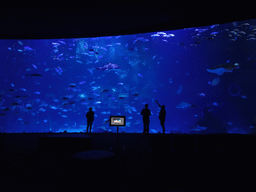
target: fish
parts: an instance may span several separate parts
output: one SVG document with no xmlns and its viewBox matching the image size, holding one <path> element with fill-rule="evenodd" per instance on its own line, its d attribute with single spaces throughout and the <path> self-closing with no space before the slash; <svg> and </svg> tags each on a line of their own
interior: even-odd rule
<svg viewBox="0 0 256 192">
<path fill-rule="evenodd" d="M 152 35 L 150 36 L 152 37 L 161 36 L 158 34 L 154 34 Z"/>
<path fill-rule="evenodd" d="M 218 106 L 218 103 L 217 102 L 213 102 L 214 107 L 215 106 Z"/>
<path fill-rule="evenodd" d="M 217 85 L 220 81 L 220 79 L 221 78 L 217 77 L 216 78 L 212 80 L 211 85 L 213 86 Z"/>
<path fill-rule="evenodd" d="M 58 42 L 60 42 L 62 44 L 67 44 L 63 41 L 59 40 Z"/>
<path fill-rule="evenodd" d="M 212 73 L 216 73 L 218 75 L 222 75 L 225 71 L 226 73 L 226 69 L 225 69 L 221 67 L 222 68 L 212 69 L 207 69 L 208 72 Z"/>
<path fill-rule="evenodd" d="M 196 127 L 191 127 L 193 128 L 189 130 L 194 131 L 199 131 L 206 130 L 208 128 L 206 127 L 202 127 L 198 125 L 194 126 Z"/>
<path fill-rule="evenodd" d="M 45 112 L 46 110 L 42 108 L 40 108 L 39 111 Z"/>
<path fill-rule="evenodd" d="M 37 73 L 32 73 L 34 74 L 26 74 L 26 76 L 37 77 L 42 77 L 42 75 Z"/>
<path fill-rule="evenodd" d="M 185 108 L 193 106 L 192 105 L 183 101 L 183 102 L 177 105 L 176 108 L 180 109 L 181 108 Z"/>
<path fill-rule="evenodd" d="M 87 82 L 84 81 L 80 81 L 82 82 L 79 82 L 79 84 L 83 84 Z"/>
<path fill-rule="evenodd" d="M 103 114 L 110 114 L 111 112 L 110 111 L 106 112 L 108 111 L 104 111 L 100 113 Z"/>
<path fill-rule="evenodd" d="M 78 60 L 75 61 L 82 64 L 82 61 Z"/>
<path fill-rule="evenodd" d="M 220 32 L 213 32 L 209 35 L 213 35 L 214 36 Z"/>
<path fill-rule="evenodd" d="M 203 93 L 201 93 L 197 95 L 204 97 L 206 95 Z"/>
<path fill-rule="evenodd" d="M 30 104 L 26 104 L 26 107 L 32 107 L 32 105 Z"/>
<path fill-rule="evenodd" d="M 223 64 L 215 66 L 209 69 L 206 70 L 211 73 L 216 73 L 217 75 L 221 75 L 225 72 L 232 72 L 233 70 L 234 69 L 239 68 L 239 64 L 237 63 L 233 64 L 235 65 L 225 64 Z"/>
<path fill-rule="evenodd" d="M 139 73 L 138 76 L 143 77 L 143 75 Z"/>
<path fill-rule="evenodd" d="M 180 94 L 182 90 L 182 87 L 184 86 L 180 85 L 179 90 L 178 88 L 177 94 Z"/>
<path fill-rule="evenodd" d="M 101 90 L 101 92 L 108 92 L 110 90 L 106 89 L 102 89 L 104 90 Z"/>
<path fill-rule="evenodd" d="M 241 95 L 242 98 L 247 99 L 247 96 L 243 95 Z"/>
<path fill-rule="evenodd" d="M 70 84 L 69 87 L 71 88 L 76 87 L 76 84 Z"/>
<path fill-rule="evenodd" d="M 111 69 L 117 69 L 122 68 L 116 64 L 109 63 L 106 65 L 101 66 L 103 67 L 97 67 L 96 69 L 100 70 L 101 71 L 107 70 L 105 71 L 107 71 Z"/>
<path fill-rule="evenodd" d="M 24 50 L 28 51 L 32 51 L 34 49 L 30 48 L 32 47 L 26 46 L 25 45 Z"/>
</svg>

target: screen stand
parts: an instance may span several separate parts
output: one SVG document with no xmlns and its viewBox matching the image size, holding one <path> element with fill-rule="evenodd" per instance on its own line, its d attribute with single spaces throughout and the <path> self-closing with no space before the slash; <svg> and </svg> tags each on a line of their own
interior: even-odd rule
<svg viewBox="0 0 256 192">
<path fill-rule="evenodd" d="M 120 152 L 119 149 L 120 151 L 119 146 L 119 138 L 118 140 L 119 132 L 119 126 L 117 126 L 117 150 L 116 148 L 118 154 Z"/>
</svg>

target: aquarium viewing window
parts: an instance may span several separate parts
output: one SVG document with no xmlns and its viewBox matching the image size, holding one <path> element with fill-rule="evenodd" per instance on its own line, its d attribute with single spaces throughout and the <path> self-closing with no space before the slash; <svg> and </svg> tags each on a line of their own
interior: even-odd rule
<svg viewBox="0 0 256 192">
<path fill-rule="evenodd" d="M 14 133 L 25 132 L 56 132 L 64 130 L 68 132 L 80 132 L 86 130 L 87 124 L 86 114 L 91 107 L 94 114 L 94 120 L 92 126 L 93 132 L 113 131 L 115 126 L 122 126 L 122 131 L 128 133 L 142 133 L 144 128 L 141 112 L 147 103 L 150 113 L 149 133 L 157 133 L 163 131 L 159 117 L 161 106 L 165 106 L 166 114 L 164 124 L 166 133 L 206 134 L 215 133 L 229 133 L 250 134 L 254 125 L 256 110 L 255 96 L 256 96 L 255 78 L 256 70 L 256 19 L 250 20 L 181 29 L 159 31 L 137 34 L 88 38 L 48 39 L 0 39 L 0 132 Z"/>
</svg>

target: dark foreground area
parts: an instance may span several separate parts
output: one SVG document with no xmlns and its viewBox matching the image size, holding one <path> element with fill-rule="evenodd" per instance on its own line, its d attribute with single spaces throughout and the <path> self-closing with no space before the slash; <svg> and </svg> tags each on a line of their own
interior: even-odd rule
<svg viewBox="0 0 256 192">
<path fill-rule="evenodd" d="M 20 133 L 12 134 L 2 133 L 0 136 L 0 156 L 1 160 L 0 167 L 0 187 L 1 191 L 58 191 L 62 190 L 77 191 L 97 191 L 101 190 L 122 191 L 205 191 L 213 189 L 223 190 L 229 191 L 233 189 L 239 190 L 254 189 L 255 158 L 256 135 L 237 135 L 235 134 L 217 135 L 155 134 L 146 135 L 133 133 L 134 134 L 122 133 L 93 133 L 89 135 L 85 134 L 65 133 L 53 134 L 55 133 Z"/>
</svg>

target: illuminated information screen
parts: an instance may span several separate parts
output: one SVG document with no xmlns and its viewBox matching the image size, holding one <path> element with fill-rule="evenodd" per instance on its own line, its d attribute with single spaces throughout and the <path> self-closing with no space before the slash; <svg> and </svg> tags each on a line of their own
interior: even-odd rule
<svg viewBox="0 0 256 192">
<path fill-rule="evenodd" d="M 126 124 L 126 120 L 125 116 L 110 116 L 110 126 L 125 126 Z"/>
</svg>

